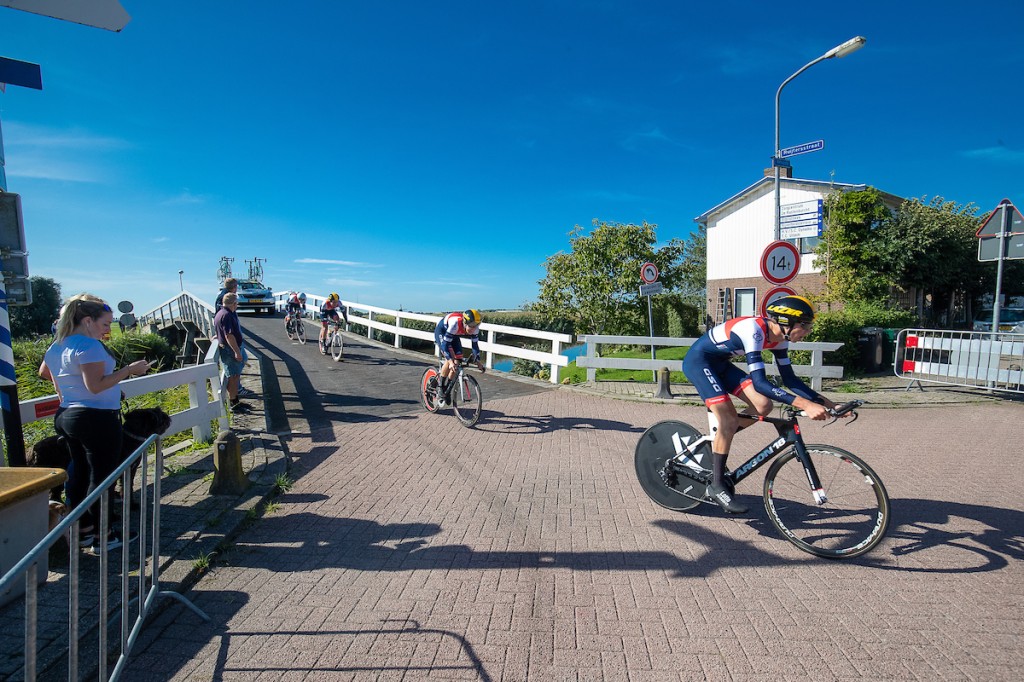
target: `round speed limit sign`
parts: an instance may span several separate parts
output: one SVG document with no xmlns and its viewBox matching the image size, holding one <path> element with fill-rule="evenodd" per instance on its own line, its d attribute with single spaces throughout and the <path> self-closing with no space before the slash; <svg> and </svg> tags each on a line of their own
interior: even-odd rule
<svg viewBox="0 0 1024 682">
<path fill-rule="evenodd" d="M 659 276 L 659 271 L 656 265 L 650 261 L 643 264 L 640 272 L 642 281 L 647 284 L 651 284 L 657 281 Z"/>
<path fill-rule="evenodd" d="M 795 246 L 788 242 L 782 241 L 774 241 L 767 246 L 761 258 L 761 272 L 764 278 L 774 284 L 782 284 L 788 282 L 798 275 L 801 260 L 799 252 Z"/>
</svg>

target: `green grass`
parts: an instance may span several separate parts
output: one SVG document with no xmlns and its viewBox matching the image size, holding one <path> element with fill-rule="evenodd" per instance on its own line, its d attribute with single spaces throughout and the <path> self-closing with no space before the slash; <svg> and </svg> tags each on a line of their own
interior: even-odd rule
<svg viewBox="0 0 1024 682">
<path fill-rule="evenodd" d="M 653 373 L 649 370 L 603 369 L 598 369 L 596 376 L 598 381 L 634 381 L 644 383 L 657 383 Z M 650 347 L 640 348 L 633 347 L 621 349 L 613 352 L 603 352 L 601 356 L 607 358 L 627 358 L 650 359 Z M 586 381 L 587 368 L 579 367 L 573 361 L 569 366 L 560 370 L 559 375 L 563 382 L 568 378 L 570 383 L 582 383 Z M 656 349 L 656 358 L 664 360 L 681 360 L 689 349 L 685 347 L 665 347 Z M 670 383 L 689 383 L 682 372 L 670 372 Z"/>
</svg>

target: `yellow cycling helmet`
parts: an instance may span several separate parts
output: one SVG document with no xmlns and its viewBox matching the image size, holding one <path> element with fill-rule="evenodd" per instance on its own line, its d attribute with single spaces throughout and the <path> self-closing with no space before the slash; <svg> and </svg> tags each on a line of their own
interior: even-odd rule
<svg viewBox="0 0 1024 682">
<path fill-rule="evenodd" d="M 813 305 L 806 297 L 791 295 L 777 299 L 767 306 L 766 311 L 769 317 L 777 321 L 780 325 L 789 326 L 796 324 L 808 324 L 814 322 L 815 312 Z"/>
<path fill-rule="evenodd" d="M 480 325 L 482 321 L 482 317 L 479 311 L 475 309 L 468 309 L 463 314 L 463 318 L 464 322 L 467 327 L 475 327 Z"/>
<path fill-rule="evenodd" d="M 333 292 L 329 295 L 328 300 L 331 301 L 339 301 L 340 299 L 339 294 L 335 292 Z"/>
</svg>

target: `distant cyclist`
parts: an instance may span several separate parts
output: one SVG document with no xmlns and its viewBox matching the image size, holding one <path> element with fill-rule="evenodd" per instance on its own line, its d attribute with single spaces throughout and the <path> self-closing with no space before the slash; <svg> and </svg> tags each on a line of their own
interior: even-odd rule
<svg viewBox="0 0 1024 682">
<path fill-rule="evenodd" d="M 789 343 L 802 341 L 811 332 L 815 315 L 813 305 L 806 298 L 799 296 L 786 296 L 773 301 L 767 308 L 767 317 L 758 316 L 734 318 L 714 327 L 692 345 L 683 359 L 683 371 L 717 421 L 718 429 L 713 435 L 712 482 L 708 489 L 709 496 L 727 513 L 746 513 L 747 508 L 735 501 L 724 484 L 726 462 L 735 433 L 757 422 L 754 417 L 770 415 L 774 399 L 801 409 L 812 419 L 823 420 L 836 404 L 808 387 L 794 372 L 788 354 Z M 793 394 L 775 386 L 767 378 L 761 350 L 772 350 L 783 383 Z M 742 414 L 738 413 L 728 394 L 738 396 L 749 405 Z M 731 361 L 737 356 L 745 356 L 749 374 Z"/>
<path fill-rule="evenodd" d="M 293 315 L 300 311 L 305 311 L 307 298 L 306 294 L 304 293 L 293 292 L 291 296 L 285 303 L 285 312 L 286 310 L 285 322 L 286 328 L 291 321 Z"/>
<path fill-rule="evenodd" d="M 462 312 L 452 312 L 440 319 L 435 329 L 435 341 L 445 362 L 441 371 L 441 383 L 438 395 L 438 406 L 442 407 L 451 403 L 451 391 L 454 384 L 452 380 L 456 373 L 455 362 L 463 360 L 461 337 L 469 337 L 473 350 L 471 360 L 476 363 L 481 371 L 485 371 L 480 359 L 478 330 L 482 320 L 480 312 L 474 308 Z"/>
<path fill-rule="evenodd" d="M 320 309 L 321 328 L 319 338 L 321 347 L 326 353 L 327 334 L 327 330 L 331 321 L 339 322 L 342 317 L 347 325 L 348 323 L 347 311 L 341 303 L 338 293 L 332 292 Z"/>
</svg>

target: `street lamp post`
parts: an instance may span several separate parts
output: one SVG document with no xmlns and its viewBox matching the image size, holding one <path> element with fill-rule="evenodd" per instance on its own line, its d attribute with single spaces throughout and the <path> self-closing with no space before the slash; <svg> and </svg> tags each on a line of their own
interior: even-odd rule
<svg viewBox="0 0 1024 682">
<path fill-rule="evenodd" d="M 184 270 L 180 270 L 178 271 L 179 277 L 179 283 L 181 291 L 183 292 L 183 280 L 182 278 Z"/>
<path fill-rule="evenodd" d="M 833 48 L 804 66 L 794 73 L 779 86 L 775 99 L 775 151 L 772 161 L 774 170 L 775 213 L 774 226 L 774 239 L 779 240 L 781 236 L 780 230 L 781 214 L 780 175 L 781 152 L 780 141 L 780 101 L 781 93 L 784 87 L 802 73 L 819 62 L 835 57 L 843 57 L 863 47 L 866 42 L 865 37 L 857 36 Z"/>
</svg>

